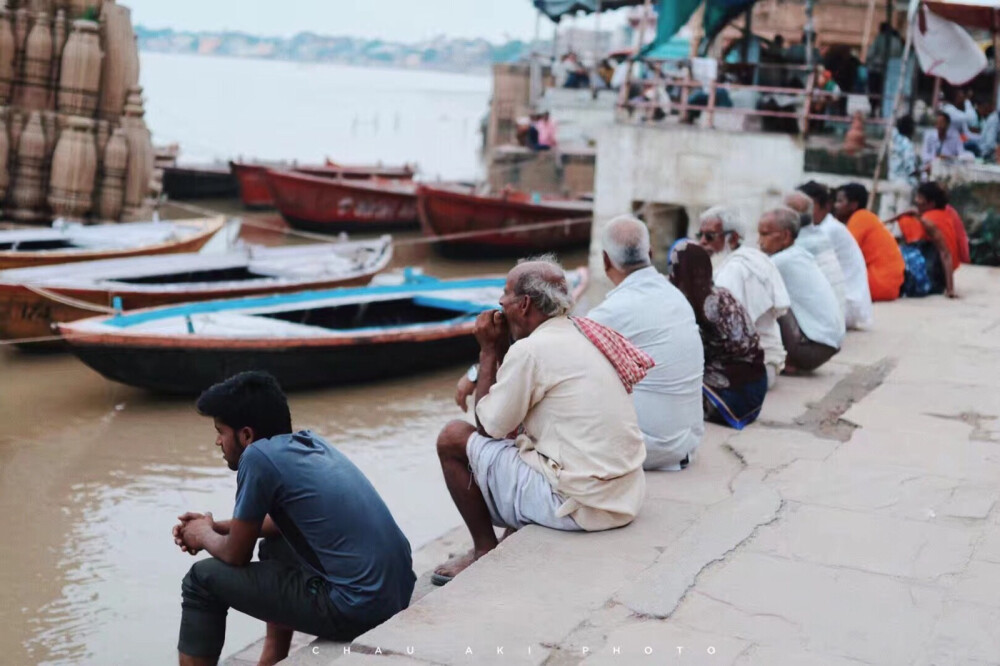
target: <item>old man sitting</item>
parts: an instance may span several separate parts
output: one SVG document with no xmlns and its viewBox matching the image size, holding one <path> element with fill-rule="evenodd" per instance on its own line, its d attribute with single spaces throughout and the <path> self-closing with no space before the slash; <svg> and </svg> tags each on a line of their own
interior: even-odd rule
<svg viewBox="0 0 1000 666">
<path fill-rule="evenodd" d="M 610 221 L 604 230 L 602 255 L 606 275 L 615 286 L 602 303 L 588 313 L 587 317 L 621 333 L 634 345 L 651 356 L 656 364 L 634 389 L 632 396 L 647 452 L 644 469 L 678 470 L 686 467 L 704 432 L 702 403 L 703 349 L 694 313 L 685 296 L 651 265 L 649 232 L 645 224 L 632 216 L 624 215 Z"/>
<path fill-rule="evenodd" d="M 718 206 L 709 209 L 700 216 L 700 229 L 697 235 L 701 245 L 711 256 L 715 274 L 714 285 L 728 289 L 746 309 L 755 325 L 763 352 L 769 387 L 773 387 L 777 375 L 783 369 L 786 355 L 777 319 L 786 313 L 790 305 L 789 294 L 778 270 L 769 258 L 761 251 L 746 245 L 747 227 L 738 209 L 726 206 Z"/>
<path fill-rule="evenodd" d="M 498 545 L 493 526 L 517 529 L 530 523 L 560 530 L 603 530 L 627 525 L 637 515 L 646 490 L 642 467 L 646 452 L 629 392 L 653 362 L 617 333 L 590 320 L 568 318 L 572 303 L 563 271 L 554 261 L 546 259 L 522 262 L 509 272 L 500 304 L 503 312 L 483 312 L 476 321 L 475 334 L 480 346 L 479 369 L 475 394 L 476 427 L 462 420 L 449 423 L 438 436 L 437 448 L 447 486 L 472 537 L 473 551 L 439 566 L 431 581 L 442 585 Z"/>
<path fill-rule="evenodd" d="M 816 369 L 838 352 L 846 332 L 845 322 L 832 287 L 819 268 L 814 257 L 795 242 L 799 227 L 799 214 L 794 210 L 782 207 L 765 212 L 758 224 L 760 248 L 771 257 L 781 274 L 791 299 L 791 310 L 779 319 L 782 339 L 787 355 L 786 372 Z"/>
</svg>

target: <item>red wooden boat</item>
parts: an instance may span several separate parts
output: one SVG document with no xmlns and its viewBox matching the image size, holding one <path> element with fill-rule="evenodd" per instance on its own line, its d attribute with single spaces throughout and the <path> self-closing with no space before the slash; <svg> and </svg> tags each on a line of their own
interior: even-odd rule
<svg viewBox="0 0 1000 666">
<path fill-rule="evenodd" d="M 368 230 L 372 231 L 390 228 L 417 227 L 416 184 L 409 180 L 353 179 L 322 177 L 296 172 L 267 169 L 265 176 L 278 210 L 289 225 L 297 229 L 322 233 L 335 233 L 347 230 L 361 231 Z"/>
<path fill-rule="evenodd" d="M 270 208 L 275 205 L 265 174 L 268 168 L 281 168 L 281 165 L 236 162 L 230 161 L 230 168 L 239 185 L 240 193 L 244 206 L 251 209 Z M 411 180 L 415 172 L 408 166 L 397 167 L 374 165 L 338 165 L 328 161 L 326 165 L 307 165 L 290 168 L 294 171 L 321 177 L 352 179 L 362 179 L 379 178 L 397 180 Z"/>
<path fill-rule="evenodd" d="M 471 189 L 454 186 L 419 186 L 418 191 L 418 210 L 422 227 L 426 235 L 445 237 L 436 244 L 447 255 L 477 257 L 487 255 L 507 255 L 543 252 L 587 244 L 590 238 L 593 202 L 563 199 L 543 199 L 534 203 L 526 193 L 507 190 L 500 196 L 477 195 Z M 564 224 L 550 224 L 560 221 Z"/>
</svg>

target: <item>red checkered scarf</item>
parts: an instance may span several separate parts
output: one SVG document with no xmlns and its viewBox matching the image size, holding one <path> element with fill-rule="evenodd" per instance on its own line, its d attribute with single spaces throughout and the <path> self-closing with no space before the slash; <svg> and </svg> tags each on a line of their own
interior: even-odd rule
<svg viewBox="0 0 1000 666">
<path fill-rule="evenodd" d="M 616 331 L 590 319 L 582 317 L 570 317 L 571 320 L 580 332 L 587 337 L 608 360 L 612 364 L 628 393 L 632 392 L 633 386 L 643 379 L 647 373 L 655 364 L 654 360 L 647 354 L 635 346 L 626 338 Z"/>
</svg>

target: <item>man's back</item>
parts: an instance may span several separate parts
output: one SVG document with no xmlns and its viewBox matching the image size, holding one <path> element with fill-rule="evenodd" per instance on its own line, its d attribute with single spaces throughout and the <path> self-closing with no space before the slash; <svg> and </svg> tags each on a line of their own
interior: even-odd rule
<svg viewBox="0 0 1000 666">
<path fill-rule="evenodd" d="M 815 225 L 811 225 L 802 228 L 796 241 L 796 245 L 800 245 L 814 257 L 819 268 L 830 284 L 833 289 L 842 313 L 846 313 L 846 303 L 845 278 L 836 254 L 830 241 L 826 234 Z"/>
<path fill-rule="evenodd" d="M 839 348 L 845 333 L 845 322 L 832 287 L 820 270 L 814 257 L 800 246 L 793 245 L 771 256 L 783 278 L 791 300 L 791 309 L 803 333 L 812 341 Z"/>
<path fill-rule="evenodd" d="M 255 441 L 243 454 L 239 464 L 235 518 L 253 520 L 269 514 L 302 562 L 331 583 L 331 598 L 337 607 L 355 617 L 369 616 L 375 622 L 407 607 L 414 582 L 410 546 L 378 493 L 359 469 L 337 450 L 308 430 Z"/>
<path fill-rule="evenodd" d="M 697 447 L 704 432 L 702 404 L 702 383 L 704 366 L 703 347 L 692 309 L 685 296 L 651 265 L 634 272 L 608 293 L 604 301 L 588 313 L 588 317 L 619 332 L 637 347 L 651 356 L 656 364 L 633 389 L 633 400 L 647 447 L 646 469 L 677 463 Z"/>
<path fill-rule="evenodd" d="M 755 323 L 765 355 L 765 364 L 779 369 L 784 365 L 785 354 L 777 319 L 788 310 L 790 300 L 781 275 L 769 257 L 758 249 L 742 246 L 730 255 L 714 275 L 715 284 L 728 290 L 742 303 Z"/>
<path fill-rule="evenodd" d="M 612 364 L 566 317 L 555 317 L 542 323 L 527 337 L 516 341 L 507 353 L 489 393 L 476 405 L 479 421 L 490 436 L 501 439 L 523 424 L 525 433 L 516 439 L 524 461 L 545 475 L 551 486 L 566 497 L 584 507 L 572 515 L 584 530 L 603 529 L 628 523 L 639 510 L 645 489 L 641 470 L 645 449 L 631 401 Z"/>
<path fill-rule="evenodd" d="M 847 321 L 856 325 L 869 325 L 872 320 L 872 307 L 864 256 L 856 240 L 847 229 L 847 227 L 831 215 L 827 215 L 818 226 L 830 240 L 844 275 L 845 283 L 845 295 L 847 303 Z"/>
<path fill-rule="evenodd" d="M 847 224 L 847 229 L 855 238 L 865 258 L 870 292 L 872 300 L 893 300 L 897 298 L 904 279 L 904 264 L 901 252 L 893 236 L 885 227 L 876 215 L 865 209 L 859 209 L 852 214 Z"/>
</svg>

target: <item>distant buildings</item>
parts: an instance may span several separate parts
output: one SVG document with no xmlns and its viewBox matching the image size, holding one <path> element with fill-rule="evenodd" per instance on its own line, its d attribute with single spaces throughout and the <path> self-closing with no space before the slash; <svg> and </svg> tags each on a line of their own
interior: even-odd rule
<svg viewBox="0 0 1000 666">
<path fill-rule="evenodd" d="M 170 29 L 152 30 L 137 25 L 136 30 L 140 49 L 144 51 L 272 59 L 410 68 L 428 68 L 456 71 L 486 71 L 495 63 L 516 61 L 528 56 L 533 49 L 543 53 L 551 53 L 551 42 L 530 43 L 517 40 L 496 44 L 483 39 L 461 39 L 442 36 L 412 44 L 348 37 L 323 36 L 311 33 L 300 33 L 290 38 L 263 37 L 237 32 L 218 33 L 175 31 Z"/>
</svg>

